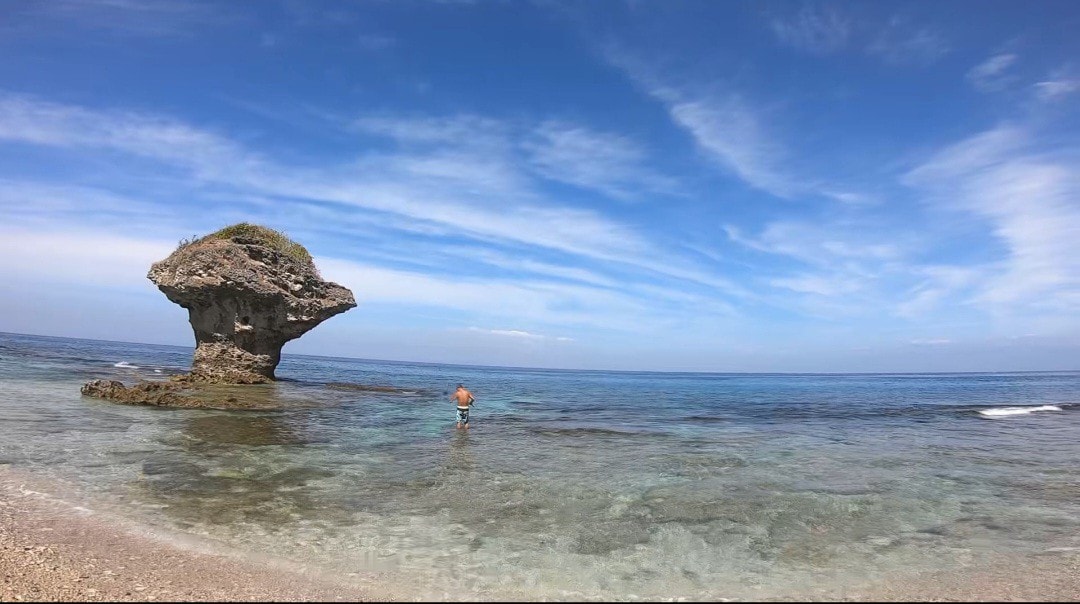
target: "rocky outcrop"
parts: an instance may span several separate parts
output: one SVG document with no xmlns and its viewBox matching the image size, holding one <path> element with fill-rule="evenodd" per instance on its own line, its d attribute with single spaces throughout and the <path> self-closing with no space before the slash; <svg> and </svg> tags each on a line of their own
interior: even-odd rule
<svg viewBox="0 0 1080 604">
<path fill-rule="evenodd" d="M 273 381 L 283 344 L 302 335 L 327 319 L 356 306 L 352 292 L 343 286 L 322 280 L 310 256 L 304 248 L 275 231 L 241 223 L 198 240 L 183 244 L 167 258 L 152 265 L 147 277 L 173 302 L 188 310 L 196 344 L 190 379 L 214 383 L 247 384 Z"/>
<path fill-rule="evenodd" d="M 274 410 L 282 407 L 281 403 L 266 392 L 252 392 L 250 386 L 243 386 L 208 384 L 204 381 L 194 381 L 188 376 L 174 376 L 168 381 L 140 381 L 129 387 L 119 381 L 99 379 L 84 384 L 80 390 L 83 395 L 107 400 L 121 404 L 194 409 L 249 410 Z"/>
<path fill-rule="evenodd" d="M 181 393 L 183 388 L 180 384 L 169 382 L 141 382 L 131 387 L 127 387 L 121 381 L 97 379 L 83 385 L 80 392 L 84 395 L 109 400 L 124 404 L 175 407 L 198 408 L 206 406 L 194 398 Z"/>
</svg>

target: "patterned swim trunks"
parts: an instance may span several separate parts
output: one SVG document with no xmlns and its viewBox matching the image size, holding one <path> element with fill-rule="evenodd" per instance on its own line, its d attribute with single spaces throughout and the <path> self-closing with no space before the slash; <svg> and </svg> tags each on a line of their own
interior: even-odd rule
<svg viewBox="0 0 1080 604">
<path fill-rule="evenodd" d="M 469 422 L 469 407 L 457 407 L 457 422 L 463 424 L 467 425 Z"/>
</svg>

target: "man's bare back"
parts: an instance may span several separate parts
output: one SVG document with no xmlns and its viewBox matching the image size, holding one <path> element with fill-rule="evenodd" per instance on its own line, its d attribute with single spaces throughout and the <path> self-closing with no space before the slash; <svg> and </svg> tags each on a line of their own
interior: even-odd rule
<svg viewBox="0 0 1080 604">
<path fill-rule="evenodd" d="M 456 401 L 458 406 L 463 407 L 470 406 L 475 400 L 470 391 L 460 386 L 452 396 Z"/>
<path fill-rule="evenodd" d="M 465 389 L 463 385 L 458 385 L 457 389 L 453 395 L 451 395 L 451 400 L 456 401 L 457 411 L 457 428 L 469 429 L 469 412 L 471 405 L 476 401 L 469 390 Z"/>
</svg>

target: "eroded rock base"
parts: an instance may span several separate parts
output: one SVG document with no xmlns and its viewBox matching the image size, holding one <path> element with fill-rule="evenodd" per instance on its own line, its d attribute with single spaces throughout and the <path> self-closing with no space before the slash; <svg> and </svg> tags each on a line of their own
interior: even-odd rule
<svg viewBox="0 0 1080 604">
<path fill-rule="evenodd" d="M 232 388 L 215 386 L 207 383 L 202 383 L 188 375 L 174 376 L 170 381 L 141 381 L 129 387 L 119 381 L 99 379 L 84 384 L 80 391 L 83 395 L 99 398 L 120 404 L 193 409 L 241 410 L 272 410 L 281 408 L 280 402 L 266 392 L 245 391 L 241 393 Z"/>
<path fill-rule="evenodd" d="M 273 382 L 274 372 L 279 359 L 270 354 L 256 354 L 243 349 L 230 342 L 202 342 L 197 344 L 192 370 L 187 379 L 194 381 L 224 384 L 259 384 Z"/>
</svg>

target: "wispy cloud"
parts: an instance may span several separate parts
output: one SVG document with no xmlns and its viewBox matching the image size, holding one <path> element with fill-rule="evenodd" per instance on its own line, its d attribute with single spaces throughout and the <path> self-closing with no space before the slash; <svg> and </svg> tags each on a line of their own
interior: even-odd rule
<svg viewBox="0 0 1080 604">
<path fill-rule="evenodd" d="M 142 37 L 168 37 L 189 34 L 197 29 L 232 23 L 241 18 L 232 6 L 198 1 L 158 0 L 153 1 L 133 0 L 57 0 L 46 3 L 30 3 L 28 7 L 13 14 L 17 17 L 10 22 L 9 27 L 17 26 L 21 17 L 34 22 L 43 21 L 64 24 L 92 31 L 108 31 L 113 34 Z"/>
<path fill-rule="evenodd" d="M 531 175 L 532 159 L 520 157 L 512 124 L 465 116 L 449 119 L 366 118 L 355 123 L 358 133 L 389 138 L 396 146 L 390 150 L 368 150 L 352 160 L 319 166 L 291 165 L 255 153 L 225 137 L 176 120 L 150 114 L 84 108 L 10 95 L 0 97 L 0 141 L 60 149 L 94 157 L 103 151 L 154 162 L 144 167 L 127 160 L 120 183 L 171 169 L 162 184 L 174 188 L 168 195 L 182 197 L 197 187 L 200 204 L 214 203 L 212 217 L 189 206 L 171 208 L 160 199 L 149 204 L 83 185 L 41 185 L 25 181 L 0 183 L 0 198 L 26 204 L 27 195 L 50 204 L 53 229 L 66 220 L 70 230 L 86 215 L 104 225 L 109 211 L 127 211 L 126 225 L 144 225 L 167 241 L 194 234 L 187 229 L 213 227 L 204 220 L 248 220 L 254 215 L 324 246 L 335 240 L 337 250 L 353 250 L 357 256 L 323 259 L 325 276 L 340 274 L 356 287 L 360 301 L 437 307 L 475 316 L 524 317 L 536 323 L 633 329 L 646 319 L 656 326 L 690 308 L 729 318 L 734 309 L 722 298 L 747 294 L 728 279 L 657 245 L 633 227 L 588 209 L 562 205 L 545 196 Z M 32 231 L 44 232 L 36 214 L 20 211 L 7 214 Z M 424 254 L 401 239 L 423 242 Z M 462 141 L 456 135 L 467 131 L 477 134 Z"/>
<path fill-rule="evenodd" d="M 790 178 L 779 166 L 785 155 L 785 149 L 764 132 L 764 126 L 756 113 L 740 98 L 733 94 L 724 98 L 693 98 L 669 88 L 654 91 L 655 95 L 665 101 L 674 122 L 691 134 L 698 145 L 723 166 L 754 187 L 783 198 L 791 197 L 795 188 Z"/>
<path fill-rule="evenodd" d="M 31 144 L 73 148 L 82 147 L 103 149 L 132 154 L 171 163 L 194 171 L 204 178 L 225 178 L 227 174 L 251 170 L 262 163 L 261 159 L 222 137 L 169 118 L 134 112 L 95 111 L 81 107 L 54 103 L 20 95 L 0 95 L 0 139 Z"/>
<path fill-rule="evenodd" d="M 1071 67 L 1067 66 L 1056 69 L 1050 73 L 1047 78 L 1034 84 L 1035 94 L 1038 99 L 1045 102 L 1053 102 L 1064 98 L 1080 90 L 1080 78 Z"/>
<path fill-rule="evenodd" d="M 852 28 L 851 19 L 843 14 L 832 5 L 804 3 L 799 11 L 792 15 L 771 18 L 769 25 L 779 41 L 794 48 L 815 54 L 824 55 L 840 50 L 847 44 Z"/>
<path fill-rule="evenodd" d="M 867 53 L 877 56 L 889 63 L 897 65 L 911 65 L 924 66 L 933 63 L 950 51 L 950 44 L 942 33 L 932 26 L 921 26 L 910 23 L 908 19 L 898 16 L 893 16 L 888 23 L 867 46 Z"/>
<path fill-rule="evenodd" d="M 969 70 L 966 75 L 966 79 L 976 88 L 983 91 L 994 91 L 1003 89 L 1014 79 L 1007 71 L 1017 60 L 1017 55 L 1012 53 L 1000 53 L 992 56 Z"/>
<path fill-rule="evenodd" d="M 83 230 L 64 229 L 42 224 L 39 229 L 0 227 L 0 253 L 9 258 L 18 258 L 17 262 L 0 263 L 0 273 L 6 282 L 42 281 L 69 286 L 76 285 L 91 288 L 152 291 L 152 285 L 144 278 L 150 264 L 167 256 L 175 247 L 175 242 Z"/>
<path fill-rule="evenodd" d="M 916 319 L 923 318 L 935 311 L 942 303 L 963 293 L 968 292 L 971 286 L 984 278 L 984 270 L 978 267 L 939 265 L 912 266 L 911 270 L 918 282 L 902 294 L 900 302 L 896 305 L 895 314 L 906 319 Z"/>
<path fill-rule="evenodd" d="M 532 167 L 546 178 L 597 191 L 617 199 L 638 199 L 644 193 L 670 191 L 676 187 L 673 179 L 663 177 L 648 166 L 648 157 L 643 147 L 628 137 L 596 131 L 573 123 L 550 120 L 538 125 L 524 143 Z"/>
<path fill-rule="evenodd" d="M 989 223 L 995 236 L 1006 246 L 1008 254 L 979 286 L 974 301 L 994 311 L 1075 312 L 1080 308 L 1080 245 L 1080 183 L 1068 160 L 1076 150 L 1039 148 L 1033 133 L 1020 125 L 1003 125 L 947 147 L 907 175 L 907 182 L 928 192 L 933 203 L 949 204 L 956 210 L 969 213 Z"/>
<path fill-rule="evenodd" d="M 605 50 L 608 61 L 621 69 L 648 94 L 663 103 L 673 122 L 688 133 L 699 148 L 722 167 L 751 186 L 780 197 L 789 197 L 792 193 L 792 181 L 779 167 L 785 150 L 767 134 L 760 118 L 743 99 L 733 92 L 722 95 L 699 93 L 671 85 L 658 76 L 653 67 L 615 46 L 610 46 Z"/>
<path fill-rule="evenodd" d="M 352 288 L 360 305 L 373 304 L 452 310 L 469 319 L 501 320 L 570 328 L 632 330 L 644 318 L 658 311 L 648 301 L 627 293 L 584 286 L 518 278 L 468 277 L 399 270 L 362 262 L 337 258 L 320 257 L 315 259 L 325 277 Z"/>
<path fill-rule="evenodd" d="M 804 274 L 795 277 L 779 278 L 769 280 L 770 286 L 788 289 L 800 293 L 806 293 L 829 297 L 852 293 L 861 290 L 864 285 L 860 280 L 841 275 L 831 278 L 818 274 Z"/>
<path fill-rule="evenodd" d="M 795 11 L 780 15 L 773 14 L 768 19 L 768 26 L 782 44 L 818 56 L 836 54 L 849 49 L 859 49 L 892 65 L 928 65 L 950 52 L 950 44 L 942 32 L 934 26 L 917 24 L 904 15 L 894 15 L 884 22 L 864 14 L 859 15 L 840 4 L 805 2 Z"/>
<path fill-rule="evenodd" d="M 884 261 L 896 259 L 901 255 L 901 248 L 895 241 L 877 241 L 877 236 L 856 224 L 820 223 L 789 221 L 777 221 L 769 224 L 757 237 L 749 236 L 733 225 L 724 225 L 723 230 L 732 241 L 761 252 L 786 256 L 808 265 L 825 266 L 835 266 L 840 263 L 869 260 Z"/>
<path fill-rule="evenodd" d="M 405 144 L 452 144 L 469 147 L 481 147 L 504 146 L 509 135 L 508 125 L 498 120 L 474 115 L 462 114 L 445 117 L 420 116 L 382 115 L 366 115 L 352 121 L 350 125 L 356 130 L 388 137 Z"/>
<path fill-rule="evenodd" d="M 763 298 L 772 305 L 813 316 L 834 319 L 873 315 L 880 320 L 886 318 L 886 309 L 892 306 L 897 284 L 909 281 L 912 268 L 908 257 L 913 246 L 894 233 L 859 220 L 823 217 L 817 220 L 778 220 L 767 224 L 756 236 L 746 234 L 733 225 L 725 225 L 723 229 L 730 240 L 749 250 L 776 257 L 769 262 L 762 261 L 758 281 L 774 291 Z"/>
<path fill-rule="evenodd" d="M 509 329 L 484 329 L 475 326 L 468 328 L 472 331 L 498 336 L 521 339 L 532 340 L 551 340 L 561 342 L 572 342 L 573 338 L 562 336 L 550 336 L 521 330 Z"/>
<path fill-rule="evenodd" d="M 918 346 L 936 346 L 947 345 L 953 343 L 952 340 L 945 338 L 926 338 L 922 339 L 914 339 L 910 340 L 910 344 Z"/>
<path fill-rule="evenodd" d="M 395 37 L 383 34 L 369 33 L 358 35 L 356 39 L 358 45 L 365 50 L 372 51 L 383 51 L 394 47 L 399 43 Z"/>
<path fill-rule="evenodd" d="M 638 198 L 644 193 L 668 192 L 675 188 L 675 181 L 650 168 L 646 149 L 628 136 L 595 130 L 569 121 L 550 119 L 533 125 L 509 122 L 469 115 L 457 115 L 443 118 L 387 116 L 366 116 L 352 122 L 351 127 L 360 132 L 387 137 L 402 145 L 425 149 L 449 149 L 459 158 L 466 150 L 472 153 L 464 159 L 473 167 L 491 171 L 492 156 L 498 160 L 494 165 L 514 165 L 511 169 L 518 177 L 521 165 L 543 178 L 599 192 L 613 198 L 625 200 Z M 443 172 L 458 175 L 466 169 L 463 165 L 450 165 Z M 417 165 L 439 165 L 438 155 L 433 154 L 430 159 L 417 161 Z"/>
<path fill-rule="evenodd" d="M 707 87 L 687 73 L 667 73 L 656 65 L 642 59 L 612 43 L 604 50 L 606 59 L 621 70 L 648 95 L 662 103 L 673 123 L 687 133 L 703 155 L 725 172 L 749 186 L 779 198 L 819 197 L 855 205 L 869 202 L 870 197 L 818 176 L 803 174 L 799 167 L 798 152 L 788 144 L 788 137 L 775 124 L 783 121 L 778 112 L 759 100 L 750 98 L 728 86 L 713 81 Z"/>
<path fill-rule="evenodd" d="M 1080 79 L 1062 79 L 1058 80 L 1049 80 L 1041 81 L 1035 84 L 1036 93 L 1041 100 L 1046 101 L 1053 101 L 1064 97 L 1075 92 L 1080 89 Z"/>
<path fill-rule="evenodd" d="M 430 152 L 382 155 L 363 159 L 359 165 L 340 165 L 320 169 L 284 167 L 249 151 L 225 138 L 168 118 L 128 112 L 103 112 L 16 96 L 0 97 L 0 140 L 61 147 L 107 149 L 160 161 L 192 172 L 200 179 L 265 194 L 338 203 L 354 207 L 409 216 L 488 240 L 513 241 L 602 258 L 631 257 L 647 245 L 627 227 L 612 222 L 591 211 L 545 203 L 530 188 L 526 178 L 503 157 L 466 148 L 437 149 Z M 394 134 L 429 140 L 434 136 L 447 135 L 460 125 L 436 127 L 424 123 L 421 127 L 400 125 Z M 494 194 L 515 196 L 517 202 L 508 208 L 486 196 Z"/>
</svg>

